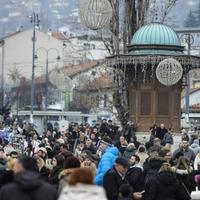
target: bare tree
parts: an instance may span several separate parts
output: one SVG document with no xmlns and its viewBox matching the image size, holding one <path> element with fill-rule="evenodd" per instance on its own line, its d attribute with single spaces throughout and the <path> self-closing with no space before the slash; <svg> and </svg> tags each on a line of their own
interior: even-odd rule
<svg viewBox="0 0 200 200">
<path fill-rule="evenodd" d="M 174 7 L 178 0 L 167 0 L 169 1 L 164 1 L 166 2 L 162 4 L 162 8 L 161 13 L 162 13 L 160 22 L 163 23 L 165 22 L 166 18 L 170 12 L 173 7 Z"/>
</svg>

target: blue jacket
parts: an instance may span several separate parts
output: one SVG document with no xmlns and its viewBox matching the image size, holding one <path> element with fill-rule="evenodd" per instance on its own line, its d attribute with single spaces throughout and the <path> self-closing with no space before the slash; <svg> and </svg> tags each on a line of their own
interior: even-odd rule
<svg viewBox="0 0 200 200">
<path fill-rule="evenodd" d="M 119 155 L 119 152 L 117 148 L 115 147 L 110 147 L 106 149 L 106 151 L 102 157 L 99 163 L 97 171 L 95 178 L 95 183 L 100 186 L 103 186 L 103 180 L 104 176 L 108 170 L 110 170 L 114 165 L 116 159 Z"/>
</svg>

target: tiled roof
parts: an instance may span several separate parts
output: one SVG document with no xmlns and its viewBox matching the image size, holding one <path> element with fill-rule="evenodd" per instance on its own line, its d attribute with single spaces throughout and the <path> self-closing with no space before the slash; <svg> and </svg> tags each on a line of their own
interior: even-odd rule
<svg viewBox="0 0 200 200">
<path fill-rule="evenodd" d="M 68 67 L 64 67 L 60 70 L 63 70 L 65 75 L 71 78 L 75 76 L 76 75 L 91 69 L 101 64 L 102 62 L 103 64 L 103 60 L 99 60 L 97 61 L 93 61 L 89 62 L 76 65 L 75 65 Z M 43 76 L 36 77 L 34 81 L 35 84 L 42 84 L 46 82 L 46 75 L 41 75 Z M 31 80 L 26 80 L 25 84 L 27 85 L 27 86 L 31 84 Z"/>
<path fill-rule="evenodd" d="M 87 85 L 84 85 L 80 88 L 81 87 L 77 88 L 76 89 L 81 92 L 88 91 L 94 91 L 98 90 L 109 89 L 114 87 L 113 79 L 107 74 L 105 73 L 103 74 L 97 78 L 91 81 L 90 82 L 89 80 Z"/>
<path fill-rule="evenodd" d="M 59 32 L 52 32 L 51 34 L 53 35 L 51 36 L 59 40 L 66 40 L 67 39 L 65 35 L 63 33 Z"/>
<path fill-rule="evenodd" d="M 89 70 L 103 63 L 105 61 L 101 60 L 97 60 L 99 61 L 92 61 L 85 63 L 83 63 L 75 65 L 69 67 L 65 67 L 63 68 L 64 72 L 65 75 L 72 78 L 73 77 L 76 75 Z"/>
</svg>

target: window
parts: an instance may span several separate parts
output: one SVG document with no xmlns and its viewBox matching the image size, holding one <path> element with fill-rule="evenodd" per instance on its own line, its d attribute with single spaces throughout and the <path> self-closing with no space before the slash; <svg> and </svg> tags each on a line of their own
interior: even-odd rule
<svg viewBox="0 0 200 200">
<path fill-rule="evenodd" d="M 163 92 L 159 93 L 158 94 L 158 113 L 156 114 L 161 115 L 168 115 L 169 113 L 169 93 Z"/>
<path fill-rule="evenodd" d="M 179 116 L 180 114 L 180 100 L 179 95 L 180 94 L 176 93 L 174 95 L 174 114 L 175 116 Z"/>
<path fill-rule="evenodd" d="M 151 115 L 151 93 L 149 92 L 145 92 L 141 93 L 141 115 Z"/>
<path fill-rule="evenodd" d="M 132 115 L 135 115 L 136 109 L 136 93 L 134 92 L 132 92 L 130 96 L 130 110 Z"/>
</svg>

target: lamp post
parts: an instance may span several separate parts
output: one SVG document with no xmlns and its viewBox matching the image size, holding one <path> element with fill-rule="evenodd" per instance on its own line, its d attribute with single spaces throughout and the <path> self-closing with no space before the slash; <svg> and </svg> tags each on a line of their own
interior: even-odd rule
<svg viewBox="0 0 200 200">
<path fill-rule="evenodd" d="M 48 75 L 49 71 L 48 67 L 49 63 L 49 52 L 52 51 L 56 51 L 57 55 L 58 56 L 56 58 L 58 62 L 60 60 L 59 51 L 59 50 L 55 48 L 51 48 L 47 49 L 43 47 L 41 47 L 36 50 L 35 59 L 39 58 L 38 57 L 37 52 L 40 51 L 44 51 L 46 55 L 46 70 L 45 75 L 46 73 L 45 84 L 45 109 L 47 112 L 48 108 L 48 100 L 47 102 L 48 94 L 48 84 L 49 80 Z"/>
<path fill-rule="evenodd" d="M 190 56 L 191 54 L 191 47 L 194 42 L 194 38 L 192 34 L 195 34 L 200 33 L 200 29 L 198 28 L 193 28 L 189 29 L 181 29 L 175 31 L 179 34 L 180 34 L 181 37 L 185 39 L 185 41 L 187 44 L 187 55 Z M 185 98 L 185 118 L 186 124 L 188 124 L 190 130 L 191 126 L 189 117 L 190 115 L 190 76 L 189 71 L 186 76 L 185 83 L 186 83 Z"/>
<path fill-rule="evenodd" d="M 31 110 L 30 119 L 30 123 L 33 123 L 33 119 L 34 103 L 34 91 L 35 87 L 34 87 L 35 71 L 35 50 L 36 34 L 36 26 L 39 26 L 39 23 L 40 21 L 38 16 L 39 15 L 34 12 L 32 16 L 30 17 L 30 21 L 33 25 L 33 29 L 32 44 L 33 42 L 32 51 L 32 71 L 31 88 Z"/>
<path fill-rule="evenodd" d="M 1 40 L 0 43 L 2 49 L 2 53 L 1 58 L 2 56 L 1 65 L 1 98 L 0 96 L 1 100 L 1 105 L 0 105 L 2 109 L 4 105 L 4 64 L 5 50 L 5 41 L 3 40 Z"/>
</svg>

